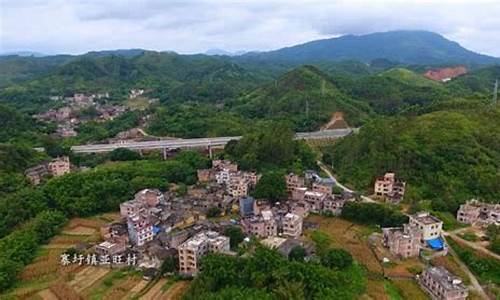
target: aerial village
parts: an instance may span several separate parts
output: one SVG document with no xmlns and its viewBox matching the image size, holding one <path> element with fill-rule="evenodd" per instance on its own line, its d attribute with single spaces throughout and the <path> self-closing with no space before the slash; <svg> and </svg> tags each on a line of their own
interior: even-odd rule
<svg viewBox="0 0 500 300">
<path fill-rule="evenodd" d="M 106 92 L 102 93 L 89 94 L 81 93 L 76 93 L 71 96 L 66 97 L 62 96 L 50 96 L 49 98 L 56 107 L 32 116 L 36 119 L 41 121 L 52 122 L 57 125 L 55 136 L 64 138 L 77 136 L 76 128 L 80 125 L 90 121 L 103 122 L 113 120 L 132 108 L 125 106 L 127 105 L 113 103 L 109 93 Z M 132 101 L 139 98 L 144 99 L 151 103 L 157 100 L 144 97 L 145 89 L 133 89 L 129 91 L 128 99 Z M 113 143 L 118 142 L 123 139 L 130 139 L 138 135 L 133 129 L 131 132 L 124 132 L 106 142 Z"/>
<path fill-rule="evenodd" d="M 306 249 L 307 257 L 312 258 L 315 254 L 315 246 L 302 235 L 306 229 L 318 228 L 318 224 L 305 220 L 311 213 L 334 217 L 340 215 L 345 203 L 363 201 L 359 196 L 346 190 L 336 194 L 336 181 L 330 178 L 323 178 L 313 171 L 308 171 L 303 174 L 286 174 L 287 200 L 273 205 L 263 199 L 255 199 L 250 196 L 261 176 L 254 172 L 240 171 L 237 164 L 227 160 L 213 160 L 211 169 L 197 170 L 198 185 L 189 187 L 185 195 L 179 196 L 172 190 L 164 193 L 156 189 L 145 189 L 136 193 L 134 198 L 120 204 L 120 221 L 107 224 L 100 228 L 101 242 L 87 247 L 87 253 L 92 252 L 94 264 L 112 268 L 132 265 L 143 271 L 145 281 L 156 277 L 166 260 L 175 261 L 178 266 L 178 275 L 192 277 L 200 271 L 200 259 L 209 252 L 217 252 L 236 256 L 230 246 L 230 238 L 224 235 L 225 229 L 232 226 L 240 227 L 245 235 L 244 243 L 249 243 L 251 239 L 258 239 L 262 245 L 275 249 L 287 258 L 294 246 L 300 246 Z M 417 258 L 425 260 L 434 257 L 447 255 L 449 250 L 443 237 L 443 221 L 427 212 L 419 212 L 408 216 L 410 221 L 401 227 L 382 228 L 380 243 L 392 256 L 402 260 Z M 434 299 L 466 299 L 469 292 L 462 279 L 454 275 L 444 267 L 428 265 L 416 278 L 421 287 Z M 483 227 L 492 224 L 500 224 L 500 205 L 481 203 L 476 199 L 461 205 L 456 217 L 459 222 Z M 392 204 L 399 204 L 404 198 L 406 183 L 390 172 L 375 180 L 373 198 Z M 66 156 L 27 170 L 26 174 L 35 185 L 43 175 L 59 176 L 70 172 L 70 163 Z M 77 262 L 78 258 L 63 254 L 60 263 L 65 264 Z M 227 218 L 214 217 L 213 210 L 219 215 Z M 384 257 L 383 262 L 388 263 L 391 259 Z M 80 255 L 80 263 L 85 262 Z"/>
</svg>

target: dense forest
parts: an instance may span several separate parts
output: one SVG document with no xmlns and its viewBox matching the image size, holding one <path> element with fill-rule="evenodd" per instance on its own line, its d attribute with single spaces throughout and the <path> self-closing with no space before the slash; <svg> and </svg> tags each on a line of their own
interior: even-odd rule
<svg viewBox="0 0 500 300">
<path fill-rule="evenodd" d="M 485 106 L 472 109 L 460 109 L 434 112 L 415 117 L 400 116 L 387 119 L 376 119 L 368 123 L 361 129 L 359 134 L 345 138 L 325 150 L 324 159 L 339 175 L 341 180 L 347 182 L 360 189 L 370 190 L 376 177 L 387 171 L 394 171 L 409 184 L 408 198 L 418 200 L 433 200 L 434 209 L 454 211 L 458 208 L 458 204 L 470 198 L 480 198 L 484 200 L 497 202 L 500 197 L 500 122 L 500 110 Z"/>
</svg>

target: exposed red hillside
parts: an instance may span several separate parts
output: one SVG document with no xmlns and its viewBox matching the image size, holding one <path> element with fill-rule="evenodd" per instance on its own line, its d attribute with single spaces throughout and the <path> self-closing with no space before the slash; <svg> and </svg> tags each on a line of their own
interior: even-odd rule
<svg viewBox="0 0 500 300">
<path fill-rule="evenodd" d="M 447 81 L 452 79 L 456 77 L 467 73 L 467 69 L 463 66 L 458 66 L 456 67 L 442 68 L 440 69 L 428 70 L 424 75 L 426 78 L 437 81 Z"/>
</svg>

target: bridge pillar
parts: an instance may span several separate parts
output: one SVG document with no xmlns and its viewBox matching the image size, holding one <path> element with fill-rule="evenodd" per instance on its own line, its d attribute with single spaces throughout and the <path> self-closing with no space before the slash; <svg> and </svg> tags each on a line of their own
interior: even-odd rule
<svg viewBox="0 0 500 300">
<path fill-rule="evenodd" d="M 167 160 L 167 148 L 163 148 L 163 159 L 166 160 Z"/>
<path fill-rule="evenodd" d="M 143 156 L 143 154 L 142 149 L 139 149 L 139 153 L 142 158 Z"/>
<path fill-rule="evenodd" d="M 213 155 L 212 148 L 209 144 L 208 146 L 209 156 L 210 159 L 212 159 Z"/>
</svg>

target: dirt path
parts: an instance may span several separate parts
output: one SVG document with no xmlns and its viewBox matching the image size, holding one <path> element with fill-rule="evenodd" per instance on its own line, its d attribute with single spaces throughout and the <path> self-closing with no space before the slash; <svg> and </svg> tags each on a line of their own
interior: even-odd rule
<svg viewBox="0 0 500 300">
<path fill-rule="evenodd" d="M 449 254 L 451 254 L 455 259 L 457 263 L 463 271 L 467 274 L 474 289 L 479 293 L 483 300 L 484 299 L 490 299 L 487 295 L 475 276 L 468 268 L 460 259 L 453 249 L 450 247 L 448 247 Z"/>
<path fill-rule="evenodd" d="M 59 300 L 59 299 L 50 289 L 46 289 L 39 292 L 38 295 L 39 296 L 44 300 Z"/>
<path fill-rule="evenodd" d="M 450 237 L 458 242 L 462 243 L 475 250 L 482 252 L 482 253 L 498 260 L 500 260 L 500 255 L 497 254 L 476 243 L 465 240 L 456 234 L 456 233 L 460 231 L 455 231 L 451 232 L 444 232 L 444 235 Z"/>
</svg>

